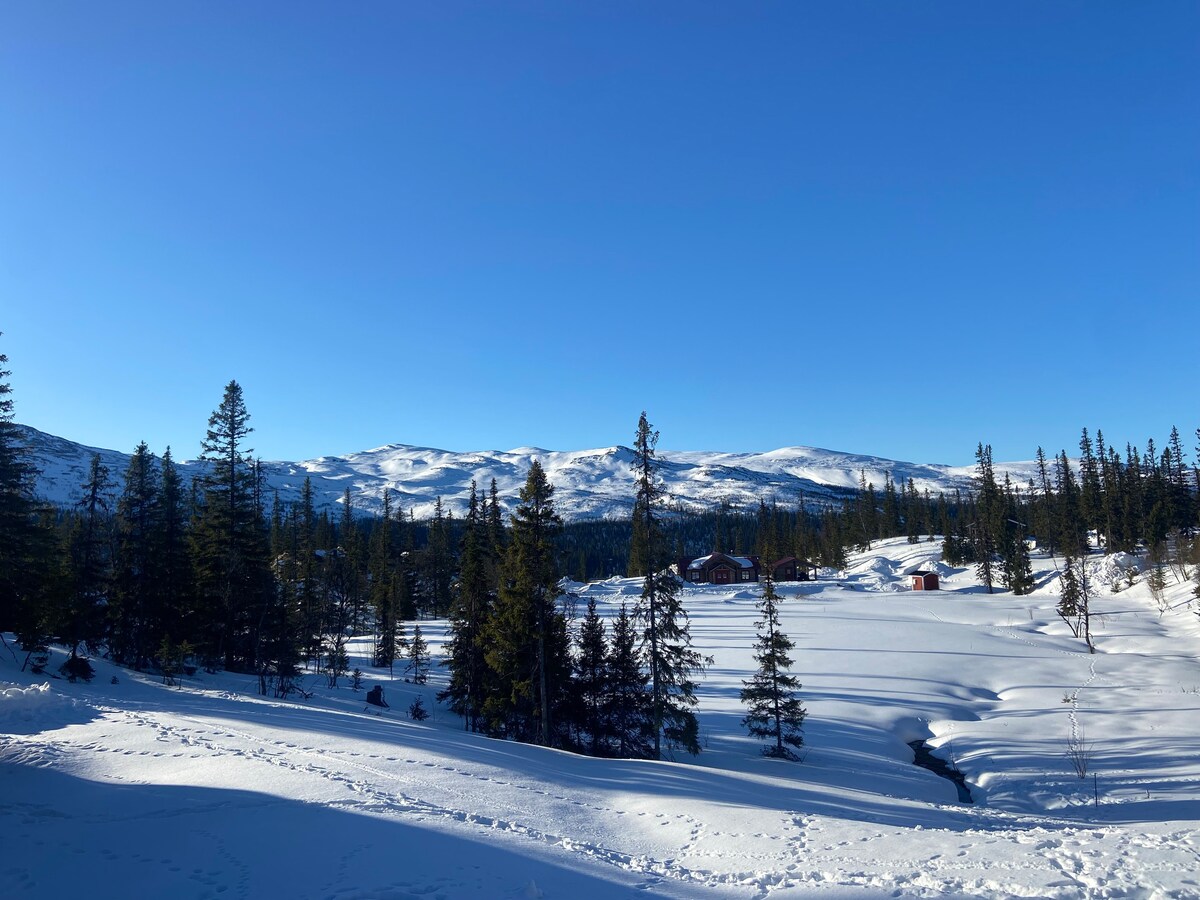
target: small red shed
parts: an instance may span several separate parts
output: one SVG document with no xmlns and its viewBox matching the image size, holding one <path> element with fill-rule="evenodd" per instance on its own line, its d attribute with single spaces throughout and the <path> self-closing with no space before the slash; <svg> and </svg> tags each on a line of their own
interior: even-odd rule
<svg viewBox="0 0 1200 900">
<path fill-rule="evenodd" d="M 937 573 L 922 570 L 918 570 L 912 573 L 912 589 L 915 591 L 926 590 L 939 590 L 939 581 Z"/>
</svg>

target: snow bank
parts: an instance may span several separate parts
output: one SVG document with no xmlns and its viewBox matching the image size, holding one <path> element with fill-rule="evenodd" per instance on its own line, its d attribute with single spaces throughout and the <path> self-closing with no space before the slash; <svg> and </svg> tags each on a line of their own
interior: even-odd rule
<svg viewBox="0 0 1200 900">
<path fill-rule="evenodd" d="M 0 734 L 33 734 L 87 721 L 92 718 L 90 707 L 50 690 L 49 682 L 24 688 L 13 687 L 0 691 Z"/>
</svg>

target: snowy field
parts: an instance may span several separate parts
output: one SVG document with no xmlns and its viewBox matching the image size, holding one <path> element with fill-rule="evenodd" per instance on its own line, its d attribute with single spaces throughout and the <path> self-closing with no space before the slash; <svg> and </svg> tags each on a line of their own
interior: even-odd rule
<svg viewBox="0 0 1200 900">
<path fill-rule="evenodd" d="M 1200 622 L 1187 604 L 1191 584 L 1171 585 L 1167 597 L 1177 608 L 1161 614 L 1143 581 L 1113 594 L 1110 584 L 1124 563 L 1094 556 L 1095 656 L 1055 617 L 1057 579 L 1050 559 L 1035 559 L 1039 588 L 1029 597 L 983 593 L 972 571 L 943 566 L 937 544 L 909 545 L 902 540 L 883 543 L 817 583 L 784 586 L 783 622 L 792 639 L 809 715 L 803 763 L 766 760 L 742 728 L 738 692 L 753 668 L 754 589 L 690 587 L 685 596 L 697 648 L 715 658 L 699 692 L 703 754 L 673 762 L 599 760 L 472 736 L 432 699 L 445 675 L 420 688 L 399 680 L 385 684 L 393 711 L 381 718 L 364 712 L 363 695 L 309 675 L 312 699 L 285 703 L 258 697 L 252 678 L 197 674 L 178 689 L 101 662 L 90 686 L 22 674 L 12 655 L 0 648 L 0 890 L 5 898 L 409 898 L 807 897 L 1200 897 Z M 914 765 L 908 742 L 924 738 L 964 773 L 976 804 L 961 804 L 952 783 Z M 579 615 L 591 595 L 607 615 L 638 595 L 636 582 L 615 580 L 577 587 Z M 911 593 L 906 574 L 919 567 L 941 572 L 943 591 Z M 1088 748 L 1089 777 L 1080 780 L 1066 756 L 1072 734 Z M 434 715 L 420 724 L 405 720 L 402 710 L 420 692 Z M 422 623 L 437 651 L 444 623 Z M 365 643 L 353 663 L 367 669 Z M 368 685 L 388 679 L 372 670 Z"/>
</svg>

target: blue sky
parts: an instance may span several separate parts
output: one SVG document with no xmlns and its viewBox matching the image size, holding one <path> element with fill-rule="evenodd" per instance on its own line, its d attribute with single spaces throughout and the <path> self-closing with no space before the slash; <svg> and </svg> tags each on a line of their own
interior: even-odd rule
<svg viewBox="0 0 1200 900">
<path fill-rule="evenodd" d="M 1198 426 L 1196 336 L 1200 307 L 1200 4 L 1177 3 L 439 3 L 7 3 L 0 14 L 0 349 L 9 355 L 18 420 L 84 443 L 126 450 L 141 440 L 191 458 L 228 379 L 242 383 L 262 457 L 296 459 L 399 442 L 461 450 L 529 445 L 566 449 L 629 443 L 642 408 L 662 433 L 661 448 L 751 450 L 804 444 L 921 461 L 967 463 L 982 439 L 1004 460 L 1075 445 L 1083 425 L 1123 444 Z"/>
</svg>

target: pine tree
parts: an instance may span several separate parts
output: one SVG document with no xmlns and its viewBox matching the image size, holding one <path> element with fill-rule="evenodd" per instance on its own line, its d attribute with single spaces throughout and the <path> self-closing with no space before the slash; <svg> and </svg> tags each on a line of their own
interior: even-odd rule
<svg viewBox="0 0 1200 900">
<path fill-rule="evenodd" d="M 124 487 L 117 504 L 113 591 L 109 606 L 110 624 L 110 649 L 116 661 L 142 668 L 163 640 L 158 540 L 162 525 L 160 508 L 161 488 L 157 466 L 145 442 L 141 442 L 135 450 L 125 474 Z"/>
<path fill-rule="evenodd" d="M 797 678 L 788 672 L 793 662 L 789 654 L 795 645 L 780 628 L 778 600 L 771 575 L 768 570 L 763 582 L 763 594 L 758 605 L 761 614 L 755 656 L 760 668 L 750 681 L 745 681 L 740 696 L 748 711 L 742 722 L 752 736 L 771 739 L 774 743 L 762 748 L 765 756 L 796 760 L 796 755 L 791 748 L 799 748 L 803 742 L 801 731 L 806 714 L 796 692 L 801 687 Z"/>
<path fill-rule="evenodd" d="M 1079 447 L 1081 452 L 1079 478 L 1081 487 L 1079 505 L 1085 533 L 1092 530 L 1099 530 L 1102 507 L 1101 486 L 1098 463 L 1086 427 L 1082 431 Z"/>
<path fill-rule="evenodd" d="M 13 421 L 14 406 L 8 381 L 7 356 L 0 353 L 0 634 L 12 630 L 27 653 L 26 662 L 30 660 L 30 654 L 42 652 L 49 640 L 48 608 L 62 576 L 57 573 L 56 550 L 51 529 L 39 523 L 39 508 L 33 497 L 36 469 Z"/>
<path fill-rule="evenodd" d="M 1080 619 L 1081 593 L 1074 557 L 1067 556 L 1064 561 L 1064 569 L 1060 579 L 1060 598 L 1057 608 L 1057 613 L 1070 628 L 1076 637 L 1080 636 Z"/>
<path fill-rule="evenodd" d="M 562 700 L 569 674 L 569 656 L 565 622 L 557 608 L 558 578 L 555 562 L 554 536 L 561 523 L 553 504 L 553 490 L 539 462 L 534 460 L 512 519 L 511 540 L 506 559 L 504 579 L 494 613 L 484 628 L 485 658 L 495 679 L 483 709 L 493 732 L 550 746 L 555 736 L 553 717 Z"/>
<path fill-rule="evenodd" d="M 472 480 L 461 553 L 462 563 L 451 612 L 444 664 L 450 671 L 449 685 L 437 697 L 442 701 L 450 700 L 450 708 L 464 718 L 464 726 L 477 731 L 484 696 L 486 665 L 481 637 L 483 626 L 490 616 L 496 599 L 492 579 L 491 545 L 486 514 L 475 484 Z"/>
<path fill-rule="evenodd" d="M 319 542 L 317 534 L 318 521 L 313 497 L 311 477 L 306 476 L 302 484 L 300 498 L 295 517 L 296 595 L 295 602 L 298 609 L 301 649 L 304 659 L 310 661 L 320 654 L 322 635 L 322 623 L 325 616 L 325 604 L 321 595 L 321 561 L 317 551 L 331 549 L 328 544 Z"/>
<path fill-rule="evenodd" d="M 1004 510 L 1001 525 L 1002 543 L 1001 552 L 1002 574 L 1005 586 L 1015 594 L 1022 595 L 1030 593 L 1035 585 L 1028 549 L 1025 538 L 1025 529 L 1022 518 L 1019 498 L 1006 472 L 1003 494 Z"/>
<path fill-rule="evenodd" d="M 160 616 L 159 627 L 162 635 L 170 637 L 180 644 L 193 642 L 197 636 L 193 599 L 194 578 L 189 547 L 189 524 L 188 497 L 168 446 L 160 462 L 158 514 L 159 526 L 154 538 L 156 607 Z"/>
<path fill-rule="evenodd" d="M 108 499 L 111 489 L 108 470 L 102 463 L 99 454 L 93 454 L 68 539 L 71 580 L 71 591 L 66 603 L 56 616 L 56 632 L 59 639 L 70 647 L 72 660 L 78 656 L 82 647 L 96 648 L 105 636 L 104 613 L 111 585 L 112 569 L 111 518 Z"/>
<path fill-rule="evenodd" d="M 974 556 L 977 564 L 977 574 L 991 595 L 995 579 L 994 563 L 998 541 L 997 537 L 1003 512 L 1002 498 L 994 476 L 991 446 L 980 443 L 976 450 L 977 468 L 976 484 L 977 488 L 976 503 L 977 513 L 973 535 Z"/>
<path fill-rule="evenodd" d="M 609 692 L 609 662 L 604 623 L 597 612 L 595 598 L 589 597 L 587 613 L 581 624 L 578 639 L 578 650 L 575 660 L 575 692 L 579 702 L 578 718 L 581 730 L 587 737 L 587 752 L 594 756 L 607 755 L 610 743 L 609 729 L 605 720 L 605 702 Z"/>
<path fill-rule="evenodd" d="M 645 671 L 635 623 L 626 606 L 622 604 L 618 616 L 613 621 L 606 682 L 608 690 L 604 706 L 604 725 L 612 736 L 614 754 L 620 758 L 637 758 L 656 757 L 655 740 L 657 733 L 652 694 L 649 690 L 649 677 Z"/>
<path fill-rule="evenodd" d="M 193 558 L 202 611 L 204 651 L 211 657 L 222 658 L 227 669 L 257 669 L 258 626 L 264 606 L 270 602 L 271 584 L 266 558 L 268 547 L 257 504 L 253 460 L 245 442 L 252 430 L 240 385 L 233 380 L 226 387 L 221 404 L 211 415 L 200 458 L 209 465 L 201 481 L 202 499 L 193 531 Z"/>
<path fill-rule="evenodd" d="M 1047 461 L 1043 448 L 1039 445 L 1036 458 L 1038 477 L 1036 485 L 1040 491 L 1032 507 L 1033 530 L 1040 544 L 1044 545 L 1050 554 L 1053 562 L 1057 547 L 1054 509 L 1054 495 L 1051 488 Z"/>
<path fill-rule="evenodd" d="M 382 515 L 375 521 L 370 542 L 368 569 L 370 584 L 370 602 L 375 614 L 376 645 L 373 662 L 375 666 L 388 668 L 390 672 L 401 651 L 399 644 L 397 597 L 393 560 L 395 555 L 392 540 L 393 527 L 390 491 L 384 488 Z"/>
<path fill-rule="evenodd" d="M 679 746 L 694 756 L 700 752 L 698 723 L 692 708 L 696 705 L 694 674 L 703 671 L 704 661 L 691 645 L 688 617 L 679 599 L 680 583 L 666 568 L 665 550 L 658 513 L 663 497 L 655 455 L 658 433 L 653 431 L 643 410 L 635 437 L 633 466 L 637 487 L 635 511 L 640 516 L 646 543 L 646 566 L 643 572 L 643 589 L 635 615 L 644 628 L 643 652 L 649 669 L 655 727 L 654 758 L 662 760 L 664 739 L 668 748 Z"/>
<path fill-rule="evenodd" d="M 322 574 L 325 587 L 324 609 L 320 631 L 332 687 L 336 687 L 338 673 L 331 665 L 346 657 L 346 647 L 349 634 L 358 630 L 358 613 L 363 591 L 364 576 L 358 532 L 353 519 L 353 507 L 350 491 L 346 488 L 342 500 L 341 518 L 337 532 L 338 545 L 333 553 L 326 553 Z"/>
<path fill-rule="evenodd" d="M 1094 653 L 1095 649 L 1090 630 L 1090 586 L 1087 575 L 1086 559 L 1078 559 L 1068 556 L 1065 560 L 1063 573 L 1060 580 L 1060 599 L 1057 612 L 1069 626 L 1076 637 L 1082 637 L 1089 648 L 1089 652 Z"/>
<path fill-rule="evenodd" d="M 1080 490 L 1073 475 L 1068 458 L 1064 449 L 1056 460 L 1056 491 L 1057 499 L 1056 508 L 1057 516 L 1056 529 L 1058 537 L 1056 542 L 1064 555 L 1077 559 L 1084 557 L 1088 554 L 1088 544 L 1080 504 Z"/>
<path fill-rule="evenodd" d="M 445 616 L 450 608 L 453 558 L 450 548 L 450 528 L 442 503 L 442 498 L 438 496 L 435 502 L 435 513 L 429 527 L 428 544 L 425 555 L 425 569 L 426 607 L 434 616 Z"/>
<path fill-rule="evenodd" d="M 408 665 L 405 672 L 411 673 L 411 681 L 416 684 L 423 684 L 427 682 L 430 665 L 430 657 L 427 644 L 424 638 L 419 624 L 414 624 L 413 634 L 408 646 Z"/>
</svg>

